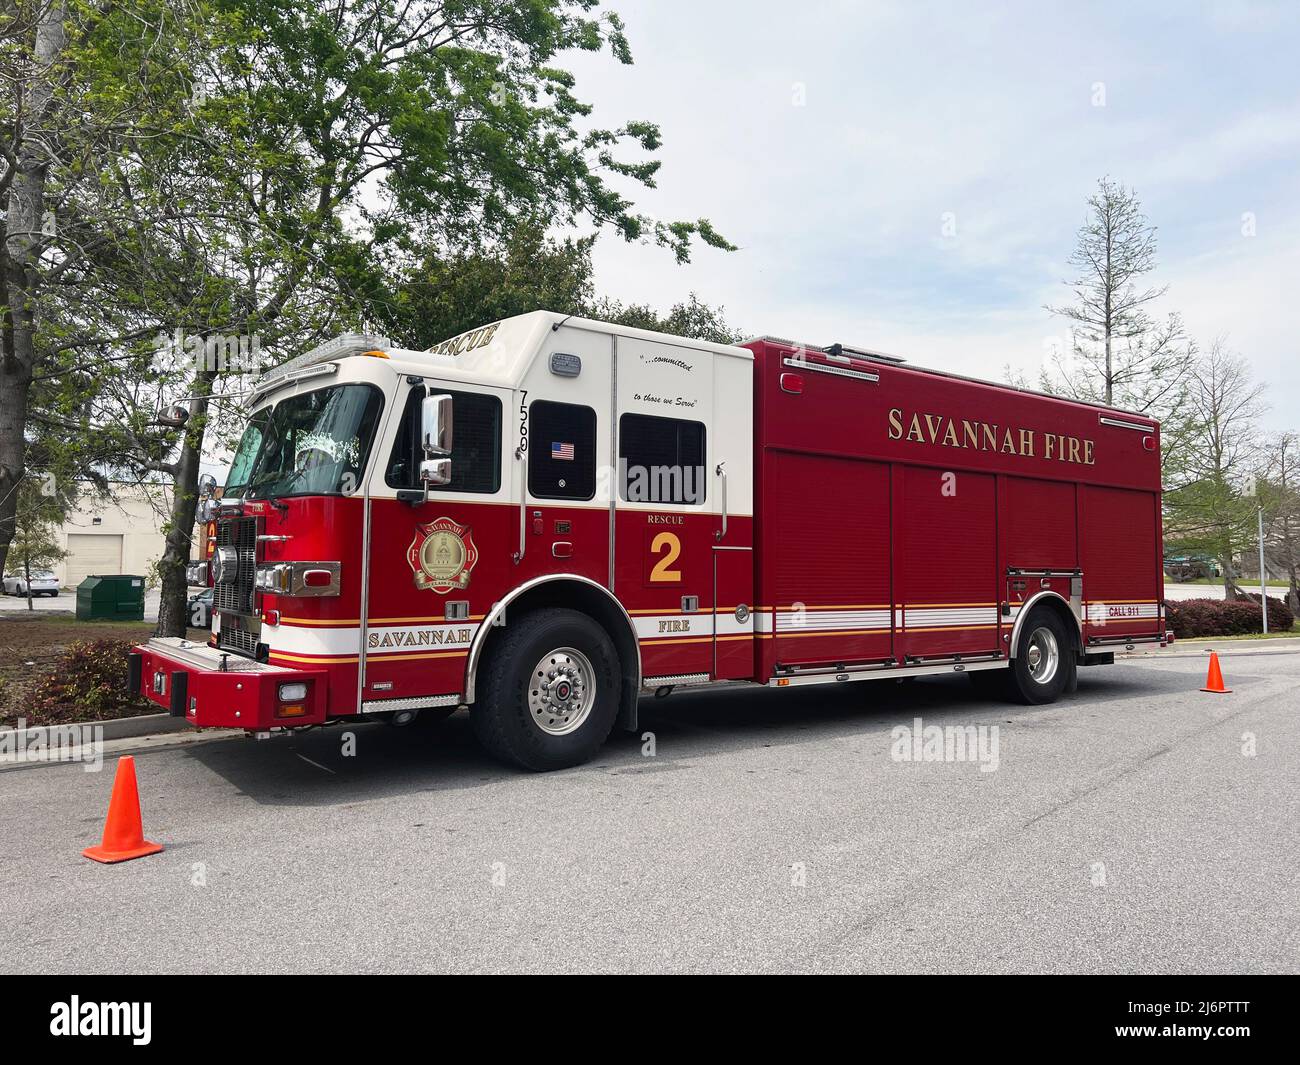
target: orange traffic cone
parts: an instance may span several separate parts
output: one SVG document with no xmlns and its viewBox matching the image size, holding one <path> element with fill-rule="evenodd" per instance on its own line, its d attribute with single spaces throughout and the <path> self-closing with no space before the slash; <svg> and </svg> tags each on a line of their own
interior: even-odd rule
<svg viewBox="0 0 1300 1065">
<path fill-rule="evenodd" d="M 1232 691 L 1225 686 L 1218 658 L 1217 653 L 1212 651 L 1210 657 L 1206 686 L 1200 689 L 1204 692 L 1217 693 L 1228 693 Z"/>
<path fill-rule="evenodd" d="M 163 845 L 144 840 L 141 815 L 133 757 L 128 755 L 119 758 L 101 845 L 85 848 L 82 855 L 102 863 L 114 863 L 132 859 L 163 851 Z"/>
</svg>

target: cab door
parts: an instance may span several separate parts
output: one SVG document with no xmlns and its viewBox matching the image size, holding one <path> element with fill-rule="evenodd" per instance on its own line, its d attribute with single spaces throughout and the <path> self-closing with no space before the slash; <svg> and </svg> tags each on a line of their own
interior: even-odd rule
<svg viewBox="0 0 1300 1065">
<path fill-rule="evenodd" d="M 614 591 L 633 619 L 641 651 L 643 676 L 652 681 L 659 676 L 708 680 L 714 673 L 714 550 L 718 521 L 714 473 L 718 445 L 713 428 L 714 381 L 712 352 L 639 338 L 615 337 L 616 374 L 615 567 Z"/>
<path fill-rule="evenodd" d="M 397 392 L 369 490 L 367 530 L 369 562 L 362 630 L 363 703 L 381 707 L 391 700 L 454 695 L 462 691 L 466 658 L 479 623 L 508 588 L 509 553 L 516 548 L 517 512 L 510 504 L 510 471 L 503 453 L 512 392 L 506 389 L 407 377 Z M 425 456 L 421 444 L 421 404 L 427 392 L 452 395 L 451 483 L 425 488 L 419 478 L 419 464 Z M 358 634 L 321 628 L 320 635 L 355 649 Z"/>
<path fill-rule="evenodd" d="M 510 570 L 514 585 L 545 575 L 575 574 L 607 587 L 611 582 L 609 471 L 611 456 L 610 398 L 612 389 L 611 336 L 566 325 L 552 332 L 513 399 L 513 471 L 515 498 L 523 501 L 516 513 L 520 528 Z"/>
</svg>

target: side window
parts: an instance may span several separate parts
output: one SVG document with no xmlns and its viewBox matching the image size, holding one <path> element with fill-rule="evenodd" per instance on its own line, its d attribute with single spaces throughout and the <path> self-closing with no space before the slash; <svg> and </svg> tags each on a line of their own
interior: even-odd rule
<svg viewBox="0 0 1300 1065">
<path fill-rule="evenodd" d="M 528 469 L 529 493 L 538 498 L 585 500 L 594 498 L 596 474 L 596 414 L 590 407 L 538 400 L 530 405 Z"/>
<path fill-rule="evenodd" d="M 623 414 L 619 424 L 619 477 L 621 497 L 626 501 L 674 504 L 703 505 L 706 496 L 705 457 L 705 426 L 700 422 L 636 414 Z"/>
<path fill-rule="evenodd" d="M 502 406 L 498 397 L 479 393 L 445 390 L 453 399 L 453 445 L 451 457 L 452 475 L 449 484 L 430 486 L 433 491 L 493 494 L 500 488 L 500 461 Z M 426 391 L 422 387 L 415 387 L 409 393 L 386 474 L 386 483 L 391 487 L 401 489 L 419 489 L 419 464 L 425 457 L 420 442 L 421 403 Z"/>
</svg>

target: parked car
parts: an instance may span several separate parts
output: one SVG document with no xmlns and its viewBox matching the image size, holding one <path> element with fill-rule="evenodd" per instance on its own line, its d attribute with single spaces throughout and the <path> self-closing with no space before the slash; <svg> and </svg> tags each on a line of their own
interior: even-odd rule
<svg viewBox="0 0 1300 1065">
<path fill-rule="evenodd" d="M 1221 576 L 1221 570 L 1216 560 L 1202 556 L 1183 556 L 1165 558 L 1165 573 L 1170 580 L 1180 583 L 1201 579 L 1212 579 Z"/>
<path fill-rule="evenodd" d="M 31 573 L 31 592 L 33 596 L 47 595 L 57 597 L 60 590 L 59 582 L 51 571 L 43 570 Z M 3 578 L 3 589 L 5 594 L 24 597 L 28 594 L 27 577 L 23 574 L 5 574 Z"/>
<path fill-rule="evenodd" d="M 187 599 L 188 627 L 207 629 L 211 629 L 212 617 L 213 589 L 207 588 Z"/>
</svg>

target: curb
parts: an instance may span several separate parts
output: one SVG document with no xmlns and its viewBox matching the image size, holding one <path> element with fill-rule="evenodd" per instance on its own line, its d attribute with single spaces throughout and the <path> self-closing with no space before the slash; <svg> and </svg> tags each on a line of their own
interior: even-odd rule
<svg viewBox="0 0 1300 1065">
<path fill-rule="evenodd" d="M 11 728 L 0 729 L 0 742 L 16 743 L 21 746 L 33 739 L 33 733 L 42 732 L 48 728 L 70 727 L 81 728 L 103 728 L 102 737 L 104 741 L 190 730 L 185 719 L 173 717 L 165 712 L 104 721 L 67 722 L 49 726 L 29 726 L 22 730 L 23 737 L 18 736 L 19 730 Z"/>
<path fill-rule="evenodd" d="M 1116 655 L 1116 661 L 1156 661 L 1168 659 L 1201 659 L 1213 652 L 1221 656 L 1234 657 L 1275 656 L 1294 654 L 1300 654 L 1300 646 L 1283 647 L 1259 649 L 1244 649 L 1219 647 L 1207 647 L 1193 651 L 1153 652 L 1124 654 Z"/>
</svg>

